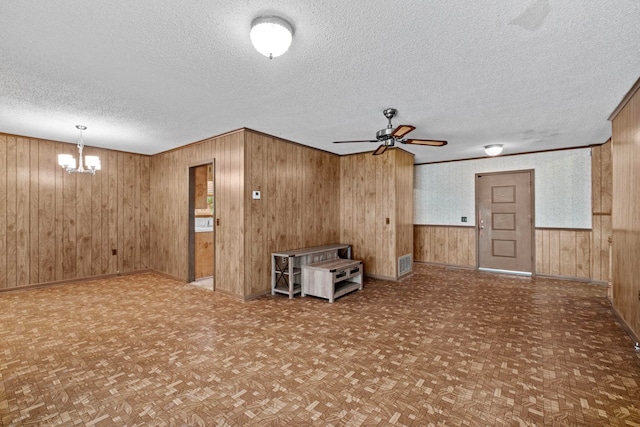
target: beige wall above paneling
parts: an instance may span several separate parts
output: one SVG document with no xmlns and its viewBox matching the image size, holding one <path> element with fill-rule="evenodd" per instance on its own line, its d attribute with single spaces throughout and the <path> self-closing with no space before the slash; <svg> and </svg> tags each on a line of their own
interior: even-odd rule
<svg viewBox="0 0 640 427">
<path fill-rule="evenodd" d="M 4 134 L 0 134 L 0 204 L 0 289 L 12 288 L 96 276 L 149 269 L 149 157 L 85 146 L 84 155 L 99 155 L 103 169 L 93 175 L 67 174 L 57 163 L 57 155 L 63 153 L 77 155 L 77 145 Z M 112 249 L 117 250 L 117 255 L 112 255 Z"/>
<path fill-rule="evenodd" d="M 475 226 L 475 174 L 495 172 L 533 169 L 535 173 L 535 227 L 540 228 L 591 228 L 591 150 L 587 147 L 557 151 L 551 151 L 431 164 L 415 165 L 415 223 L 428 225 Z M 464 224 L 460 217 L 467 217 L 468 221 Z"/>
</svg>

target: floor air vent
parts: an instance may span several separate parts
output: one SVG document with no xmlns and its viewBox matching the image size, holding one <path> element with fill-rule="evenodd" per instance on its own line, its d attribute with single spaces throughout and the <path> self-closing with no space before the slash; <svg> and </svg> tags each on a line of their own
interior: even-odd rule
<svg viewBox="0 0 640 427">
<path fill-rule="evenodd" d="M 408 254 L 398 258 L 398 276 L 401 276 L 412 271 L 412 254 Z"/>
</svg>

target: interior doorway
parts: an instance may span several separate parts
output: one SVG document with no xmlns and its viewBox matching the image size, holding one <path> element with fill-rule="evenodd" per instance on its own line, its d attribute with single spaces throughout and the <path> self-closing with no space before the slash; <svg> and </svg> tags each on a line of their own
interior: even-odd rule
<svg viewBox="0 0 640 427">
<path fill-rule="evenodd" d="M 529 275 L 534 274 L 534 242 L 534 170 L 529 170 L 519 171 L 476 174 L 476 197 L 478 269 Z"/>
<path fill-rule="evenodd" d="M 189 167 L 189 239 L 188 282 L 214 291 L 215 261 L 215 226 L 214 222 L 215 206 L 214 161 Z"/>
</svg>

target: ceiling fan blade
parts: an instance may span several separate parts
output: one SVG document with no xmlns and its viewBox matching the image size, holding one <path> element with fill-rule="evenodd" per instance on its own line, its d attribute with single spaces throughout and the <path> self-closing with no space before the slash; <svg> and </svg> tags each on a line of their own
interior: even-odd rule
<svg viewBox="0 0 640 427">
<path fill-rule="evenodd" d="M 388 146 L 383 144 L 384 145 L 380 145 L 373 153 L 373 155 L 378 155 L 382 154 L 387 150 Z"/>
<path fill-rule="evenodd" d="M 349 141 L 333 141 L 333 143 L 354 143 L 371 142 L 378 142 L 378 140 L 351 140 Z"/>
<path fill-rule="evenodd" d="M 397 138 L 401 138 L 415 129 L 415 127 L 411 125 L 398 125 L 393 131 L 391 135 Z"/>
<path fill-rule="evenodd" d="M 447 145 L 447 141 L 443 140 L 432 140 L 414 139 L 410 139 L 405 141 L 401 141 L 402 143 L 409 144 L 419 145 L 434 146 L 442 146 Z"/>
</svg>

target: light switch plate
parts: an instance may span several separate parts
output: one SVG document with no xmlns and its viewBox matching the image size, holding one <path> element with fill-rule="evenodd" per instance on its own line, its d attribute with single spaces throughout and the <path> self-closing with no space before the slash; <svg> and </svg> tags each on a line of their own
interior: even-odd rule
<svg viewBox="0 0 640 427">
<path fill-rule="evenodd" d="M 252 193 L 252 198 L 255 200 L 259 200 L 261 197 L 260 191 L 255 191 L 255 189 Z"/>
</svg>

